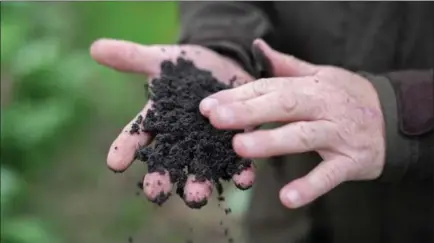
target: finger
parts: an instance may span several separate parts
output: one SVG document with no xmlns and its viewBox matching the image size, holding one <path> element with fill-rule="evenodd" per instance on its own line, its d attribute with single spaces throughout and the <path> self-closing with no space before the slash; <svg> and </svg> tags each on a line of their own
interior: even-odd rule
<svg viewBox="0 0 434 243">
<path fill-rule="evenodd" d="M 135 125 L 141 117 L 142 121 L 146 116 L 146 114 L 152 103 L 148 102 L 142 111 L 129 123 L 125 126 L 123 130 L 114 141 L 111 146 L 107 157 L 107 161 L 108 167 L 114 171 L 119 172 L 125 171 L 134 160 L 136 151 L 141 147 L 150 143 L 151 137 L 150 135 L 142 131 L 142 124 Z"/>
<path fill-rule="evenodd" d="M 243 157 L 254 158 L 260 158 L 286 154 L 302 153 L 312 151 L 328 148 L 336 139 L 335 127 L 333 123 L 321 120 L 320 121 L 304 122 L 297 122 L 288 124 L 281 127 L 269 130 L 261 130 L 249 133 L 237 134 L 233 140 L 233 146 L 236 153 Z"/>
<path fill-rule="evenodd" d="M 271 92 L 280 90 L 285 86 L 287 82 L 291 82 L 286 79 L 280 78 L 272 78 L 268 79 L 261 79 L 239 86 L 235 88 L 221 91 L 211 95 L 201 101 L 199 105 L 200 110 L 204 115 L 208 115 L 209 111 L 218 105 L 255 98 L 266 94 Z M 297 80 L 293 80 L 294 82 Z"/>
<path fill-rule="evenodd" d="M 243 101 L 238 101 L 224 105 L 220 105 L 207 113 L 211 123 L 217 128 L 224 129 L 237 129 L 264 124 L 269 122 L 294 121 L 321 119 L 324 108 L 322 103 L 314 97 L 306 95 L 300 92 L 289 93 L 287 92 L 279 92 L 275 91 L 256 98 Z"/>
<path fill-rule="evenodd" d="M 250 189 L 253 184 L 255 180 L 255 167 L 253 163 L 251 163 L 250 166 L 243 170 L 239 173 L 234 175 L 232 179 L 233 179 L 235 186 L 241 190 L 245 190 Z"/>
<path fill-rule="evenodd" d="M 192 175 L 189 175 L 186 182 L 184 192 L 184 200 L 187 205 L 191 208 L 195 209 L 199 209 L 207 204 L 209 198 L 210 198 L 212 191 L 212 183 L 208 180 L 202 181 L 196 180 L 196 176 Z"/>
<path fill-rule="evenodd" d="M 165 47 L 159 46 L 147 46 L 127 41 L 108 39 L 101 39 L 94 42 L 91 46 L 90 51 L 92 58 L 101 64 L 123 72 L 127 72 L 140 73 L 152 76 L 158 75 L 159 73 L 161 63 L 166 59 L 170 59 L 173 55 L 170 53 L 163 51 Z"/>
<path fill-rule="evenodd" d="M 159 172 L 154 172 L 146 174 L 143 181 L 143 190 L 148 199 L 153 202 L 161 206 L 170 196 L 173 186 L 170 180 L 169 172 L 165 171 L 161 173 Z"/>
<path fill-rule="evenodd" d="M 280 193 L 280 198 L 283 204 L 290 208 L 295 208 L 303 206 L 313 201 L 331 190 L 341 183 L 348 180 L 349 171 L 353 169 L 350 167 L 354 164 L 344 158 L 338 158 L 322 162 L 307 175 L 294 181 L 283 187 Z"/>
<path fill-rule="evenodd" d="M 253 45 L 261 50 L 266 57 L 268 57 L 272 67 L 274 76 L 281 77 L 309 76 L 313 75 L 317 72 L 318 68 L 316 65 L 300 60 L 292 56 L 285 54 L 279 52 L 271 48 L 264 40 L 260 39 L 256 39 L 253 43 Z"/>
</svg>

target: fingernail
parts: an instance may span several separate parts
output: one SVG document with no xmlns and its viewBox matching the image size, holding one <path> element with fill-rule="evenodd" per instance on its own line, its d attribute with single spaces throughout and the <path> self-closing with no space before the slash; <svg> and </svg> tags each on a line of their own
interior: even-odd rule
<svg viewBox="0 0 434 243">
<path fill-rule="evenodd" d="M 219 107 L 217 111 L 217 115 L 220 121 L 222 121 L 226 123 L 232 123 L 234 117 L 232 111 L 229 109 L 223 107 Z"/>
<path fill-rule="evenodd" d="M 299 192 L 294 190 L 291 190 L 286 193 L 286 197 L 288 201 L 291 205 L 293 207 L 299 207 L 301 204 L 301 198 Z"/>
<path fill-rule="evenodd" d="M 200 105 L 202 109 L 202 110 L 206 111 L 210 111 L 211 109 L 217 105 L 218 105 L 218 101 L 216 99 L 210 98 L 206 98 L 203 100 L 202 101 Z"/>
</svg>

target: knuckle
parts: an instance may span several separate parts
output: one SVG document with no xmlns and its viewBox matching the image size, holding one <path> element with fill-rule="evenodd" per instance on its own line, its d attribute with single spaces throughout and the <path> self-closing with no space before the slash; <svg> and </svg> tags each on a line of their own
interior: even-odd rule
<svg viewBox="0 0 434 243">
<path fill-rule="evenodd" d="M 255 111 L 255 107 L 249 102 L 245 101 L 241 101 L 241 107 L 242 111 L 244 111 L 243 113 L 249 114 L 253 114 L 257 111 Z"/>
<path fill-rule="evenodd" d="M 271 88 L 271 84 L 270 79 L 261 79 L 254 82 L 253 82 L 251 87 L 254 94 L 254 95 L 259 96 L 260 96 L 268 92 Z"/>
<path fill-rule="evenodd" d="M 333 97 L 327 92 L 323 92 L 324 90 L 319 89 L 313 87 L 309 87 L 302 90 L 297 98 L 299 101 L 298 103 L 308 107 L 312 116 L 314 116 L 318 118 L 322 118 L 328 116 L 330 109 L 333 105 Z"/>
<path fill-rule="evenodd" d="M 340 172 L 341 174 L 341 170 L 339 167 L 335 166 L 330 166 L 328 170 L 326 171 L 325 172 L 323 176 L 324 178 L 324 183 L 327 188 L 332 188 L 336 186 L 336 179 L 338 176 Z"/>
<path fill-rule="evenodd" d="M 285 113 L 289 114 L 293 112 L 297 104 L 297 101 L 293 99 L 290 98 L 287 94 L 283 93 L 279 93 L 277 99 L 278 99 L 278 103 L 279 105 Z"/>
<path fill-rule="evenodd" d="M 312 132 L 313 132 L 312 129 L 307 128 L 307 122 L 300 122 L 298 123 L 299 137 L 299 141 L 302 147 L 306 148 L 307 149 L 313 149 L 315 141 L 315 136 L 311 136 Z"/>
</svg>

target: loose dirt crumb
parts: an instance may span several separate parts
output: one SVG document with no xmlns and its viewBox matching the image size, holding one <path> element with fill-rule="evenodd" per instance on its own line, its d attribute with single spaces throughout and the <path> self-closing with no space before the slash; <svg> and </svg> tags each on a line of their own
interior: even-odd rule
<svg viewBox="0 0 434 243">
<path fill-rule="evenodd" d="M 230 208 L 226 208 L 225 210 L 225 214 L 230 214 L 232 212 Z"/>
<path fill-rule="evenodd" d="M 141 190 L 143 190 L 143 182 L 137 182 L 137 187 Z"/>
</svg>

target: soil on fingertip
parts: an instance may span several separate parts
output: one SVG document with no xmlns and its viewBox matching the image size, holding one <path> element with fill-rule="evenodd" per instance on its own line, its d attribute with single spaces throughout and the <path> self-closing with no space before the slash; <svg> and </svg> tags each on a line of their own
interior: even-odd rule
<svg viewBox="0 0 434 243">
<path fill-rule="evenodd" d="M 232 139 L 235 134 L 243 132 L 242 130 L 218 130 L 211 125 L 208 119 L 199 112 L 199 103 L 206 97 L 219 91 L 231 88 L 232 86 L 219 81 L 208 71 L 197 68 L 192 62 L 180 57 L 176 62 L 164 61 L 161 65 L 161 76 L 151 81 L 149 88 L 149 99 L 153 101 L 152 106 L 145 117 L 139 116 L 131 128 L 130 134 L 145 132 L 154 137 L 154 141 L 151 146 L 140 148 L 136 154 L 136 159 L 145 162 L 148 168 L 148 173 L 155 172 L 163 173 L 168 170 L 171 182 L 176 186 L 176 193 L 183 199 L 184 189 L 188 175 L 196 175 L 196 181 L 202 182 L 208 180 L 212 182 L 216 188 L 219 196 L 223 193 L 221 182 L 230 180 L 232 176 L 251 166 L 251 160 L 239 157 L 232 148 Z M 233 78 L 230 83 L 235 82 Z"/>
</svg>

